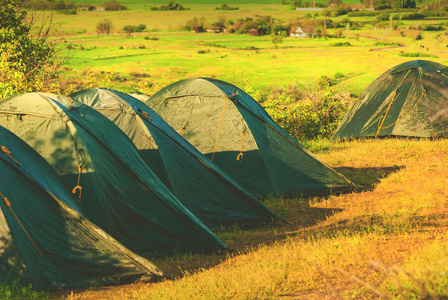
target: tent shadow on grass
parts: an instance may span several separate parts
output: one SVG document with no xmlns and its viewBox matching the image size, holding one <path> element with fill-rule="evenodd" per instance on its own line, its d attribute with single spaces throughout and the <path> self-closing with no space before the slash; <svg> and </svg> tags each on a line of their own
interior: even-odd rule
<svg viewBox="0 0 448 300">
<path fill-rule="evenodd" d="M 226 261 L 230 255 L 241 255 L 260 245 L 266 244 L 270 244 L 283 241 L 293 236 L 302 235 L 306 236 L 320 231 L 318 228 L 320 223 L 329 217 L 344 211 L 340 208 L 326 208 L 310 207 L 309 203 L 310 197 L 302 197 L 293 199 L 289 197 L 280 197 L 265 201 L 268 207 L 281 217 L 285 219 L 288 223 L 278 222 L 262 225 L 262 224 L 248 228 L 236 228 L 224 229 L 216 234 L 221 238 L 225 237 L 225 241 L 230 251 L 219 251 L 212 254 L 195 254 L 197 253 L 175 255 L 164 257 L 146 257 L 163 270 L 167 280 L 172 280 L 183 277 L 186 272 L 193 273 L 203 269 L 207 269 L 215 267 Z M 390 167 L 376 167 L 358 168 L 340 167 L 335 169 L 359 185 L 363 184 L 363 190 L 373 189 L 381 180 L 403 168 L 402 166 L 392 166 Z M 331 196 L 324 196 L 317 198 L 318 202 L 324 201 Z M 338 229 L 325 227 L 331 232 Z"/>
<path fill-rule="evenodd" d="M 282 218 L 289 223 L 277 222 L 271 224 L 259 225 L 248 228 L 236 228 L 224 229 L 217 233 L 218 237 L 224 241 L 233 255 L 243 254 L 260 245 L 280 242 L 298 234 L 308 235 L 317 230 L 320 223 L 329 217 L 344 211 L 340 208 L 328 208 L 310 207 L 310 200 L 313 197 L 301 197 L 297 198 L 285 197 L 279 197 L 271 199 L 266 199 L 264 202 L 268 207 Z M 157 265 L 164 270 L 167 279 L 173 279 L 183 277 L 184 272 L 193 272 L 202 269 L 206 269 L 214 267 L 220 264 L 228 258 L 228 251 L 221 251 L 210 255 L 206 254 L 200 255 L 193 254 L 185 256 L 174 258 L 175 262 L 174 264 L 172 258 L 149 258 Z M 358 192 L 366 191 L 374 189 L 381 179 L 385 178 L 392 174 L 401 170 L 404 166 L 391 166 L 389 167 L 373 167 L 359 168 L 343 167 L 335 168 L 336 170 L 360 186 Z M 321 197 L 314 197 L 314 201 L 323 202 L 331 196 L 323 196 Z"/>
<path fill-rule="evenodd" d="M 381 179 L 388 177 L 390 174 L 395 173 L 406 167 L 404 166 L 399 166 L 395 165 L 388 167 L 367 167 L 363 168 L 345 167 L 339 167 L 333 168 L 342 174 L 357 185 L 359 187 L 355 190 L 359 192 L 373 190 L 378 183 L 380 183 Z"/>
</svg>

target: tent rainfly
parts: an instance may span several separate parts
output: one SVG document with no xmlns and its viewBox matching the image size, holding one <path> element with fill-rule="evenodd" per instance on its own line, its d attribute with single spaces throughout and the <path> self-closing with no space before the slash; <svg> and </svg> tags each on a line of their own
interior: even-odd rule
<svg viewBox="0 0 448 300">
<path fill-rule="evenodd" d="M 154 265 L 133 253 L 83 217 L 66 185 L 52 167 L 36 152 L 20 139 L 0 125 L 0 208 L 0 281 L 12 282 L 18 280 L 25 284 L 31 284 L 39 290 L 45 290 L 65 288 L 79 288 L 128 283 L 138 280 L 153 279 L 163 275 Z"/>
<path fill-rule="evenodd" d="M 433 138 L 448 135 L 448 67 L 438 63 L 424 60 L 415 60 L 398 65 L 382 74 L 367 87 L 362 93 L 359 101 L 355 102 L 341 122 L 333 137 L 334 140 L 367 137 L 381 137 L 392 136 Z"/>
<path fill-rule="evenodd" d="M 130 95 L 108 89 L 96 88 L 77 92 L 70 95 L 71 99 L 91 106 L 115 123 L 134 143 L 143 159 L 174 194 L 190 211 L 208 226 L 219 226 L 239 222 L 248 223 L 279 218 L 229 176 L 185 140 L 151 109 L 143 103 Z"/>
<path fill-rule="evenodd" d="M 29 93 L 0 100 L 0 125 L 4 126 L 28 143 L 52 165 L 67 184 L 79 198 L 79 205 L 87 218 L 133 251 L 142 252 L 184 250 L 206 250 L 226 248 L 224 244 L 200 221 L 187 209 L 178 200 L 156 176 L 140 157 L 135 147 L 126 135 L 108 119 L 90 107 L 73 101 L 66 97 L 51 94 Z"/>
<path fill-rule="evenodd" d="M 242 90 L 231 84 L 217 80 L 205 78 L 195 78 L 180 81 L 164 88 L 148 99 L 145 103 L 157 113 L 172 127 L 202 153 L 208 157 L 217 165 L 253 194 L 265 196 L 272 194 L 297 195 L 301 194 L 314 195 L 325 194 L 331 191 L 347 191 L 353 189 L 353 183 L 313 156 L 271 119 L 262 107 L 252 98 Z"/>
</svg>

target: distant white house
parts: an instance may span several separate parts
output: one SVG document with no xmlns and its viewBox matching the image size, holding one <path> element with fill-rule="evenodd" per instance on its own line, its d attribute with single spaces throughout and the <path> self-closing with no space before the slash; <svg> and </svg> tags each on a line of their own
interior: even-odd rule
<svg viewBox="0 0 448 300">
<path fill-rule="evenodd" d="M 295 27 L 291 29 L 289 33 L 290 35 L 290 37 L 303 38 L 310 37 L 314 37 L 314 29 L 311 27 Z"/>
</svg>

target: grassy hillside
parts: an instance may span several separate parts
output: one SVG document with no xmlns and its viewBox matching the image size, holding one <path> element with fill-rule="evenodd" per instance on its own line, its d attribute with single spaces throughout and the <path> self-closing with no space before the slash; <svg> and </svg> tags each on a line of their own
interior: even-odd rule
<svg viewBox="0 0 448 300">
<path fill-rule="evenodd" d="M 308 146 L 322 159 L 364 188 L 355 193 L 318 198 L 299 198 L 293 199 L 273 198 L 265 199 L 265 203 L 289 223 L 263 226 L 257 228 L 217 232 L 233 252 L 210 255 L 179 255 L 175 257 L 152 259 L 171 279 L 157 284 L 138 284 L 101 290 L 78 291 L 72 295 L 65 294 L 67 299 L 97 299 L 101 297 L 109 299 L 337 299 L 370 299 L 374 298 L 421 299 L 437 299 L 448 296 L 448 281 L 445 275 L 448 270 L 448 207 L 446 186 L 448 182 L 448 140 L 430 140 L 384 139 L 334 143 L 326 141 L 311 142 Z"/>
<path fill-rule="evenodd" d="M 387 40 L 403 44 L 403 47 L 396 47 L 379 46 L 375 44 L 384 36 L 384 31 L 374 30 L 365 30 L 358 32 L 352 31 L 347 39 L 305 39 L 285 38 L 276 50 L 269 36 L 255 37 L 247 35 L 174 32 L 151 32 L 138 34 L 128 37 L 120 35 L 106 36 L 98 36 L 94 34 L 67 36 L 64 46 L 71 45 L 74 57 L 66 64 L 67 72 L 80 72 L 87 69 L 93 72 L 103 79 L 103 85 L 108 83 L 110 87 L 130 91 L 137 85 L 134 80 L 140 76 L 151 82 L 172 82 L 191 77 L 212 77 L 234 83 L 244 89 L 249 86 L 255 89 L 264 89 L 271 85 L 285 86 L 316 79 L 323 75 L 332 75 L 340 73 L 348 76 L 353 92 L 358 94 L 379 75 L 395 65 L 414 59 L 427 59 L 445 64 L 448 60 L 445 37 L 440 40 L 432 38 L 436 33 L 423 33 L 424 41 L 414 41 L 412 30 L 407 32 L 407 36 L 402 38 L 398 31 L 388 32 Z M 128 81 L 106 82 L 107 72 L 118 75 Z M 418 53 L 434 55 L 432 57 L 413 58 L 399 56 L 403 53 Z M 339 42 L 349 42 L 351 47 L 336 47 L 332 45 Z M 248 82 L 241 82 L 242 74 Z M 419 45 L 426 45 L 424 50 Z"/>
</svg>

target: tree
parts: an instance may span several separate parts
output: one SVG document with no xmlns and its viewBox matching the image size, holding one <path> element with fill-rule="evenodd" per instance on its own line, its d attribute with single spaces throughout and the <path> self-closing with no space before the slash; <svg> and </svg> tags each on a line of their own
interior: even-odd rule
<svg viewBox="0 0 448 300">
<path fill-rule="evenodd" d="M 52 27 L 52 15 L 47 15 L 39 26 L 35 26 L 33 16 L 28 14 L 26 10 L 22 9 L 20 5 L 22 1 L 18 0 L 0 0 L 0 98 L 24 92 L 37 91 L 49 91 L 52 85 L 57 78 L 59 69 L 66 60 L 66 58 L 62 57 L 56 47 L 56 42 L 49 40 L 49 34 Z M 30 33 L 33 28 L 33 35 Z"/>
<path fill-rule="evenodd" d="M 271 40 L 274 45 L 275 49 L 278 49 L 278 44 L 281 44 L 283 41 L 283 39 L 282 35 L 273 35 L 275 34 L 271 35 Z"/>
<path fill-rule="evenodd" d="M 123 32 L 125 32 L 129 37 L 134 31 L 135 33 L 135 26 L 129 25 L 125 25 L 123 28 Z"/>
<path fill-rule="evenodd" d="M 294 8 L 301 7 L 302 5 L 302 0 L 292 0 L 291 3 L 291 7 Z"/>
<path fill-rule="evenodd" d="M 323 11 L 322 9 L 321 15 L 324 17 L 330 17 L 331 15 L 331 11 L 328 9 L 324 9 Z"/>
<path fill-rule="evenodd" d="M 109 35 L 111 32 L 113 28 L 112 22 L 108 19 L 103 19 L 96 25 L 97 33 L 102 35 L 105 34 Z"/>
</svg>

